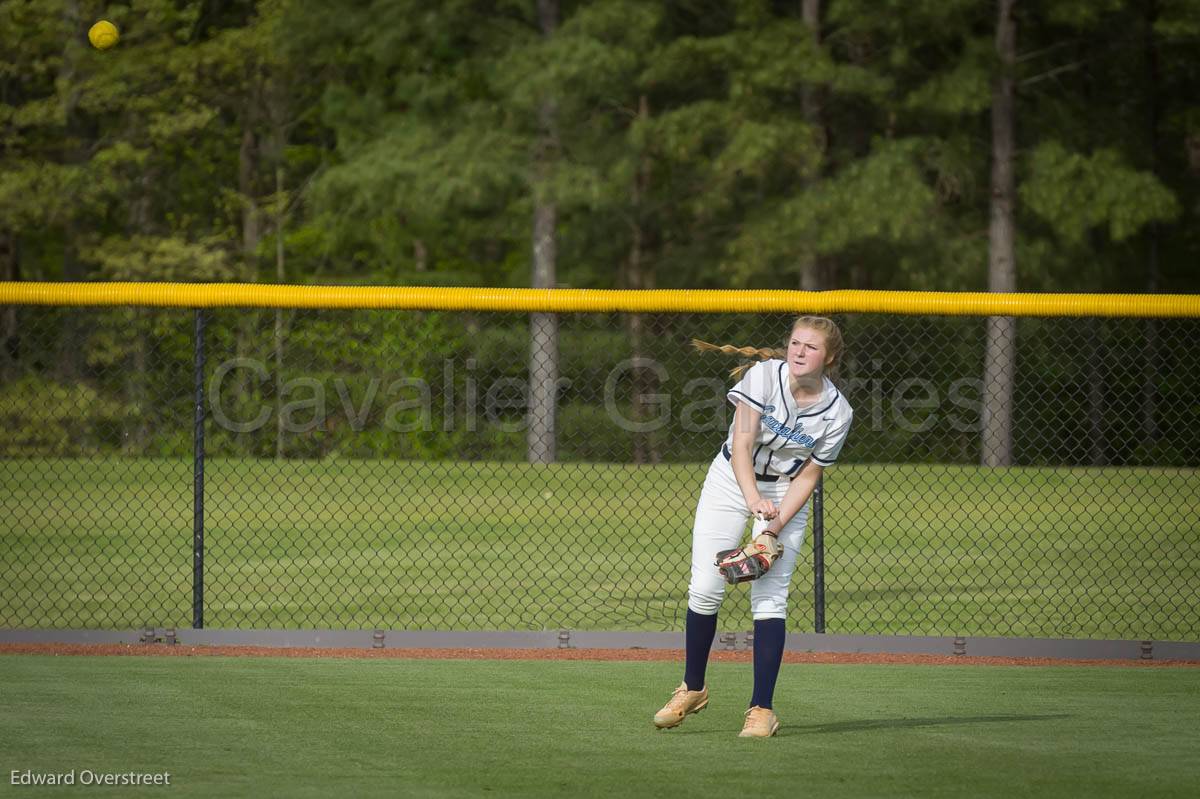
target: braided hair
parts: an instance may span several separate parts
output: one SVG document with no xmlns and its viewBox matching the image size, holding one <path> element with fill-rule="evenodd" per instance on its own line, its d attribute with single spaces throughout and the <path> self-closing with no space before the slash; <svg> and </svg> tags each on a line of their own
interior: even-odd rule
<svg viewBox="0 0 1200 799">
<path fill-rule="evenodd" d="M 832 361 L 824 371 L 826 375 L 831 377 L 835 374 L 845 349 L 844 341 L 840 329 L 831 319 L 815 316 L 800 316 L 794 320 L 789 332 L 802 328 L 816 330 L 824 335 L 827 348 L 827 355 L 832 356 Z M 787 355 L 787 348 L 762 348 L 746 346 L 717 345 L 692 338 L 692 345 L 699 352 L 719 352 L 730 355 L 735 354 L 754 359 L 759 362 L 774 358 L 785 359 Z M 736 367 L 730 371 L 730 376 L 736 380 L 740 380 L 743 374 L 754 365 L 755 361 L 750 361 Z"/>
</svg>

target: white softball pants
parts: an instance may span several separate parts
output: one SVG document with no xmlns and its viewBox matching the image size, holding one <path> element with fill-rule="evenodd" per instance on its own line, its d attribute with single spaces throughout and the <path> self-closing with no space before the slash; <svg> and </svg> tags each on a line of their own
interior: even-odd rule
<svg viewBox="0 0 1200 799">
<path fill-rule="evenodd" d="M 708 470 L 696 511 L 693 532 L 691 578 L 688 595 L 688 608 L 695 612 L 710 615 L 717 613 L 724 597 L 726 582 L 714 565 L 716 552 L 741 546 L 746 523 L 751 517 L 729 461 L 719 452 Z M 765 575 L 751 583 L 751 609 L 753 619 L 786 618 L 789 587 L 806 528 L 808 508 L 808 502 L 780 531 L 779 540 L 783 547 L 782 555 Z M 758 489 L 762 496 L 779 506 L 789 484 L 789 480 L 781 479 L 774 483 L 758 482 Z M 767 526 L 767 521 L 755 519 L 752 530 L 754 536 Z"/>
</svg>

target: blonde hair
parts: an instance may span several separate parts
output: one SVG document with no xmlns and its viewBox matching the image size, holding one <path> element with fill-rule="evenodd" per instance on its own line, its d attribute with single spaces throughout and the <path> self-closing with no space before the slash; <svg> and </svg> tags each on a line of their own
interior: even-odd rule
<svg viewBox="0 0 1200 799">
<path fill-rule="evenodd" d="M 827 357 L 831 357 L 830 364 L 823 369 L 823 375 L 833 377 L 845 351 L 844 340 L 840 330 L 834 321 L 825 317 L 811 316 L 800 316 L 794 320 L 789 331 L 789 335 L 798 328 L 810 329 L 821 333 L 825 338 L 827 349 Z M 755 359 L 759 362 L 774 358 L 786 359 L 787 348 L 759 348 L 747 346 L 716 345 L 693 338 L 692 344 L 698 352 L 720 352 L 726 354 L 736 354 Z M 745 372 L 754 365 L 753 361 L 738 366 L 730 371 L 730 376 L 735 379 L 740 379 Z"/>
</svg>

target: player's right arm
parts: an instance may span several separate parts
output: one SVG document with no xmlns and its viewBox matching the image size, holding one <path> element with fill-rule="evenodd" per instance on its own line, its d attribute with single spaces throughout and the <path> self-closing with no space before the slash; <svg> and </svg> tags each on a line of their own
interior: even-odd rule
<svg viewBox="0 0 1200 799">
<path fill-rule="evenodd" d="M 750 513 L 755 516 L 767 520 L 775 519 L 779 510 L 771 500 L 763 498 L 757 488 L 757 481 L 754 474 L 752 451 L 761 420 L 761 412 L 747 403 L 739 402 L 736 407 L 733 428 L 733 443 L 731 449 L 731 466 Z"/>
</svg>

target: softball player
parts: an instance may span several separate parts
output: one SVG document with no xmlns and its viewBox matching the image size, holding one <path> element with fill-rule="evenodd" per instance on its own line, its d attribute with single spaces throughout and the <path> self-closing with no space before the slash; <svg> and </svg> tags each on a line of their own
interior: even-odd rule
<svg viewBox="0 0 1200 799">
<path fill-rule="evenodd" d="M 738 547 L 747 520 L 753 518 L 752 543 L 737 553 L 743 564 L 756 557 L 767 570 L 751 583 L 751 604 L 754 627 L 754 686 L 741 737 L 770 737 L 780 726 L 772 707 L 773 693 L 783 655 L 788 590 L 807 522 L 807 503 L 823 470 L 836 461 L 852 421 L 852 409 L 828 376 L 840 361 L 845 346 L 836 324 L 826 318 L 803 316 L 795 320 L 785 350 L 721 347 L 694 341 L 698 349 L 736 353 L 764 359 L 733 371 L 740 380 L 726 395 L 736 408 L 728 436 L 709 468 L 698 503 L 693 529 L 691 574 L 685 632 L 686 656 L 684 680 L 653 720 L 660 730 L 680 725 L 688 714 L 701 711 L 709 702 L 705 674 L 726 584 L 716 561 Z M 764 548 L 772 557 L 763 560 Z"/>
</svg>

